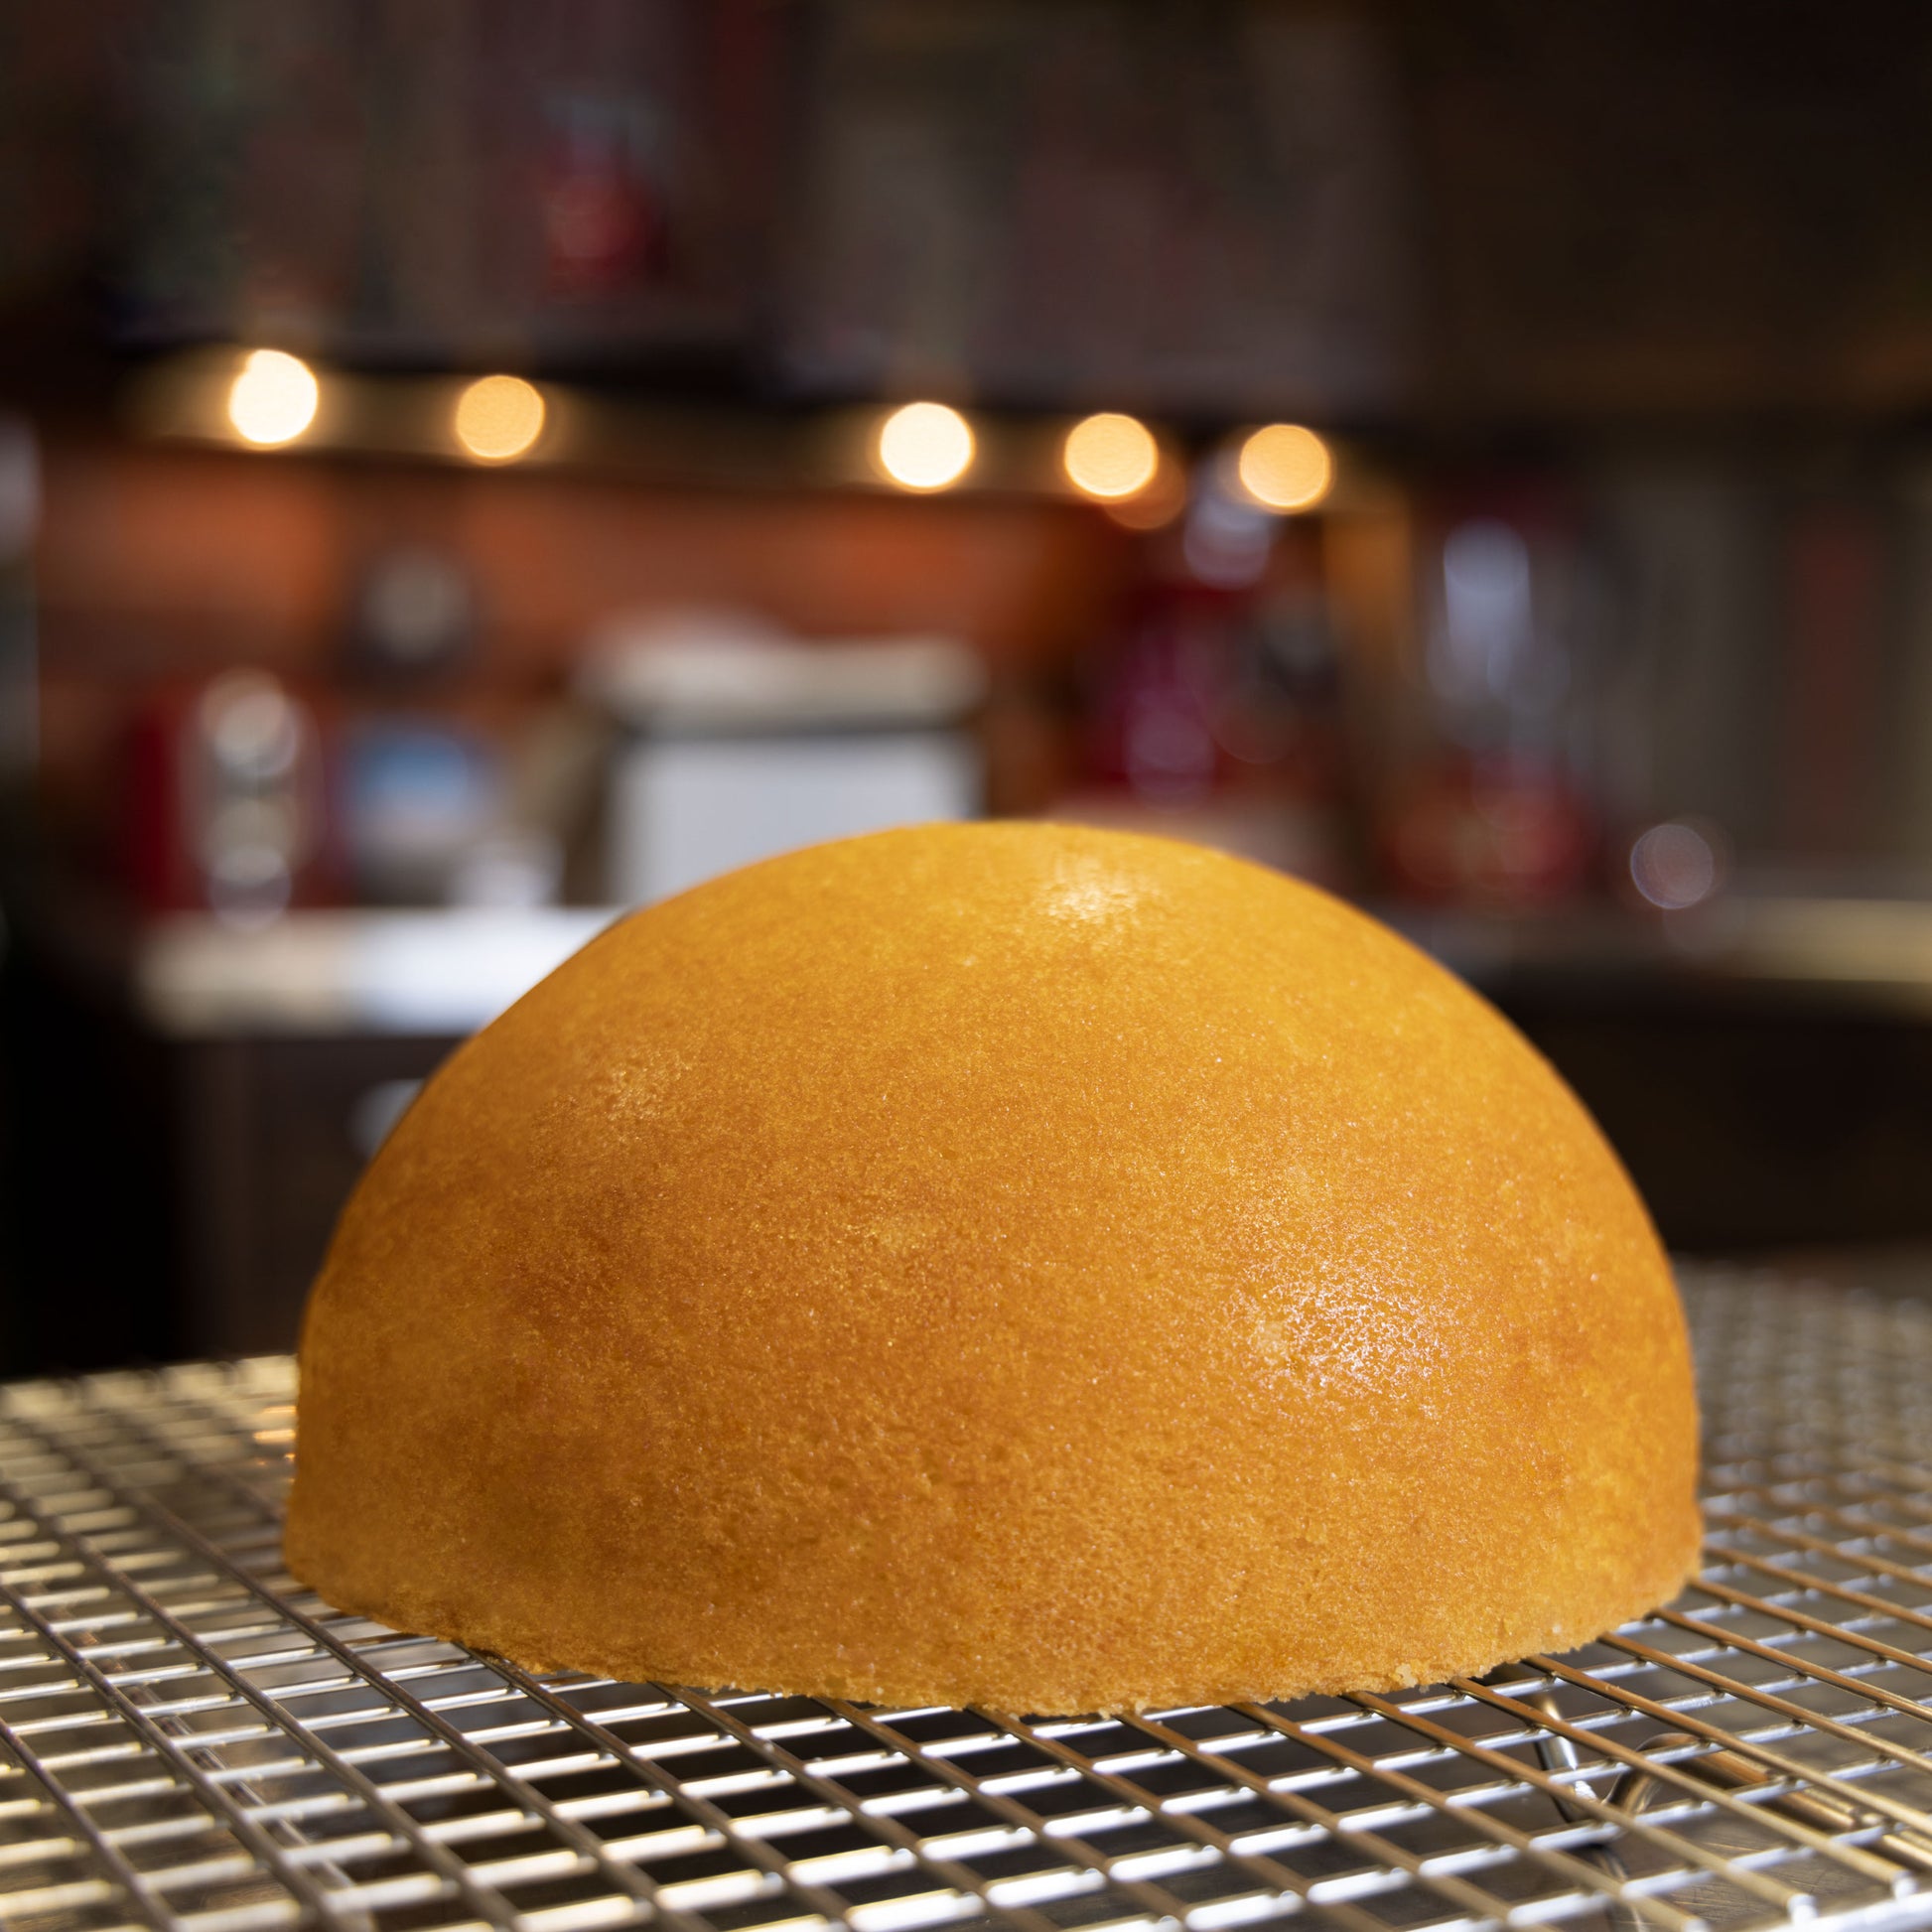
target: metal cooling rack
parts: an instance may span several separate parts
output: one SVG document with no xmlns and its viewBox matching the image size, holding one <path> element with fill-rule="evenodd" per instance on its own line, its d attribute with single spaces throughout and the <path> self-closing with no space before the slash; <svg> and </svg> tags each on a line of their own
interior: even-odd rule
<svg viewBox="0 0 1932 1932">
<path fill-rule="evenodd" d="M 100 1932 L 124 1926 L 235 1932 L 300 1923 L 369 1932 L 491 1927 L 570 1932 L 657 1920 L 679 1932 L 840 1925 L 876 1932 L 929 1925 L 1228 1927 L 1292 1918 L 1339 1932 L 1591 1921 L 1617 1928 L 1897 1927 L 1932 1922 L 1932 1310 L 1736 1277 L 1690 1284 L 1710 1432 L 1708 1569 L 1679 1604 L 1583 1651 L 1413 1693 L 1052 1723 L 951 1709 L 897 1710 L 527 1674 L 497 1660 L 336 1613 L 280 1569 L 277 1517 L 291 1439 L 292 1367 L 281 1359 L 15 1386 L 0 1399 L 0 1922 L 32 1932 Z"/>
</svg>

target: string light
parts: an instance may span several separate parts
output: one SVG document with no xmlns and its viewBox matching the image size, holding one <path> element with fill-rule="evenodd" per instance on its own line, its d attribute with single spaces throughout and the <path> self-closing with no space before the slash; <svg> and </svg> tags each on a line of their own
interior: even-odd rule
<svg viewBox="0 0 1932 1932">
<path fill-rule="evenodd" d="M 1087 417 L 1068 432 L 1062 452 L 1062 464 L 1069 481 L 1084 493 L 1104 501 L 1117 501 L 1137 494 L 1153 481 L 1160 464 L 1160 454 L 1155 439 L 1144 425 L 1130 415 L 1108 412 Z"/>
<path fill-rule="evenodd" d="M 542 395 L 530 382 L 511 374 L 490 374 L 474 381 L 465 388 L 456 404 L 453 429 L 458 443 L 476 461 L 506 464 L 524 455 L 537 443 L 546 421 L 546 406 Z"/>
<path fill-rule="evenodd" d="M 1324 441 L 1312 431 L 1297 425 L 1273 424 L 1253 432 L 1241 447 L 1237 467 L 1241 483 L 1256 502 L 1273 511 L 1290 512 L 1311 509 L 1327 495 L 1333 480 L 1333 459 Z"/>
<path fill-rule="evenodd" d="M 971 465 L 976 448 L 970 426 L 957 411 L 936 402 L 914 402 L 896 410 L 881 424 L 877 444 L 877 463 L 888 478 L 905 488 L 926 491 L 941 490 L 958 481 Z"/>
<path fill-rule="evenodd" d="M 228 391 L 227 416 L 234 431 L 243 441 L 261 448 L 288 444 L 302 435 L 314 421 L 320 401 L 320 386 L 314 371 L 301 358 L 277 349 L 256 349 L 246 356 Z"/>
</svg>

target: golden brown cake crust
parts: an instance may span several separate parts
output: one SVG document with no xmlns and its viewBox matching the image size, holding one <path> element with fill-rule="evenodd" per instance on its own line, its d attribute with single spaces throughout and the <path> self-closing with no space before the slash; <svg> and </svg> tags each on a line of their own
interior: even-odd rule
<svg viewBox="0 0 1932 1932">
<path fill-rule="evenodd" d="M 1697 1557 L 1696 1414 L 1684 1323 L 1665 1261 L 1637 1196 L 1582 1107 L 1541 1058 L 1477 997 L 1386 929 L 1314 890 L 1198 848 L 1071 828 L 1009 824 L 924 828 L 820 847 L 724 878 L 619 923 L 459 1052 L 404 1118 L 347 1206 L 307 1314 L 288 1564 L 334 1603 L 518 1659 L 634 1679 L 1040 1712 L 1109 1711 L 1421 1683 L 1583 1641 L 1674 1594 Z"/>
</svg>

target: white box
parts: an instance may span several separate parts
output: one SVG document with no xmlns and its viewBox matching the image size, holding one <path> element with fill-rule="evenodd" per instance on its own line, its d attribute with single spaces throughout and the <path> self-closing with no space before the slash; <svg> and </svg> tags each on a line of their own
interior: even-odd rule
<svg viewBox="0 0 1932 1932">
<path fill-rule="evenodd" d="M 897 826 L 974 816 L 980 807 L 981 777 L 976 747 L 962 732 L 925 730 L 704 738 L 641 736 L 624 743 L 614 759 L 607 836 L 609 895 L 621 905 L 651 902 L 737 867 L 808 845 Z"/>
</svg>

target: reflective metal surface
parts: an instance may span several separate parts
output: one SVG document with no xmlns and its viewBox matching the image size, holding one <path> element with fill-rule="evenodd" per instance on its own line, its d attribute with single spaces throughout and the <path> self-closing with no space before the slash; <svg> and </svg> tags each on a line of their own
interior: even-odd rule
<svg viewBox="0 0 1932 1932">
<path fill-rule="evenodd" d="M 292 1368 L 280 1359 L 13 1387 L 0 1402 L 0 1921 L 30 1928 L 349 1926 L 365 1932 L 489 1925 L 555 1932 L 655 1920 L 692 1931 L 839 1922 L 870 1932 L 929 1924 L 1230 1926 L 1288 1917 L 1350 1931 L 1586 1920 L 1621 1928 L 1932 1923 L 1932 1308 L 1736 1277 L 1690 1282 L 1709 1425 L 1707 1570 L 1679 1604 L 1581 1652 L 1404 1694 L 1050 1723 L 979 1712 L 899 1711 L 547 1676 L 335 1613 L 280 1571 L 277 1514 L 292 1434 Z"/>
</svg>

